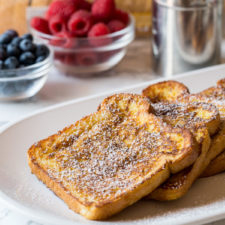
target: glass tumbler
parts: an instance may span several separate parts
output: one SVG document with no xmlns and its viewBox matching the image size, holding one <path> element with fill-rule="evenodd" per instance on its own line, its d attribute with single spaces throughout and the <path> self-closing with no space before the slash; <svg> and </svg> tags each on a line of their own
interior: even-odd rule
<svg viewBox="0 0 225 225">
<path fill-rule="evenodd" d="M 153 5 L 152 50 L 153 55 L 152 55 L 154 64 L 153 67 L 157 74 L 167 76 L 171 76 L 174 74 L 180 73 L 213 65 L 220 63 L 221 55 L 222 13 L 222 0 L 190 0 L 186 1 L 180 0 L 153 0 Z"/>
</svg>

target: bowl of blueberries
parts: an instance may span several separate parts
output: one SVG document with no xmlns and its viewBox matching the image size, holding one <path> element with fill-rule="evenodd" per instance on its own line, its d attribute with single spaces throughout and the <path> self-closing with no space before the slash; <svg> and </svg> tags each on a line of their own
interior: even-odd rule
<svg viewBox="0 0 225 225">
<path fill-rule="evenodd" d="M 33 96 L 42 88 L 46 81 L 48 73 L 51 68 L 52 64 L 52 56 L 51 52 L 47 46 L 43 44 L 37 44 L 33 42 L 33 36 L 29 33 L 22 36 L 18 35 L 17 31 L 11 29 L 7 31 L 0 35 L 0 100 L 20 100 L 28 98 Z"/>
</svg>

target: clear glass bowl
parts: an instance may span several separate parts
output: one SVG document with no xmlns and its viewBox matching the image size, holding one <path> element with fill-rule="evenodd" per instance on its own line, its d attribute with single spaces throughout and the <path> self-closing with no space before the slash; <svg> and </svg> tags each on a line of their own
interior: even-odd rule
<svg viewBox="0 0 225 225">
<path fill-rule="evenodd" d="M 94 74 L 108 70 L 114 66 L 119 63 L 124 56 L 126 52 L 126 48 L 133 40 L 135 35 L 134 26 L 134 20 L 132 16 L 130 16 L 130 21 L 127 27 L 117 32 L 111 33 L 111 34 L 99 37 L 87 38 L 69 38 L 57 37 L 52 35 L 48 35 L 40 32 L 34 29 L 30 25 L 30 30 L 39 43 L 41 41 L 51 47 L 54 53 L 54 64 L 58 69 L 64 73 L 77 76 L 81 75 L 83 76 L 87 75 Z"/>
<path fill-rule="evenodd" d="M 52 54 L 48 54 L 50 55 L 43 61 L 26 67 L 14 69 L 6 69 L 0 70 L 0 100 L 9 101 L 13 101 L 25 99 L 33 96 L 42 88 L 45 83 L 47 79 L 48 73 L 51 68 L 52 64 Z"/>
</svg>

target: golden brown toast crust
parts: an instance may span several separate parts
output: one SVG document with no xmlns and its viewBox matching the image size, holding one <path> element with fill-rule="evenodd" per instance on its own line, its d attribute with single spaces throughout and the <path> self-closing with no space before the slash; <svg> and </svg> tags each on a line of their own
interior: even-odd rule
<svg viewBox="0 0 225 225">
<path fill-rule="evenodd" d="M 225 171 L 225 153 L 223 149 L 223 152 L 212 160 L 209 165 L 206 169 L 201 176 L 204 177 L 212 176 Z M 222 79 L 217 82 L 217 87 L 222 90 L 225 91 L 225 79 Z M 221 133 L 219 138 L 219 134 L 217 138 L 217 139 L 221 138 L 222 140 L 222 136 L 225 135 L 225 134 L 222 130 L 224 129 L 221 129 Z M 219 139 L 217 142 L 218 143 L 220 143 Z M 210 90 L 212 91 L 212 87 Z M 221 110 L 222 112 L 222 109 Z M 213 159 L 213 156 L 212 157 Z"/>
<path fill-rule="evenodd" d="M 224 134 L 225 124 L 224 126 L 225 118 L 225 92 L 222 88 L 216 87 L 211 87 L 197 94 L 192 94 L 184 96 L 179 98 L 179 101 L 184 102 L 205 102 L 212 105 L 216 106 L 219 111 L 221 120 L 222 122 L 220 129 L 220 130 L 217 135 L 213 138 L 212 148 L 208 156 L 212 160 L 220 154 L 225 148 L 225 138 Z"/>
<path fill-rule="evenodd" d="M 225 120 L 225 88 L 224 90 L 225 84 L 225 79 L 224 79 L 217 81 L 217 87 L 212 87 L 205 90 L 197 94 L 190 94 L 186 93 L 182 94 L 183 93 L 175 94 L 174 96 L 170 97 L 172 92 L 164 95 L 163 99 L 159 98 L 159 101 L 168 102 L 174 102 L 175 98 L 178 102 L 186 103 L 190 103 L 203 102 L 209 104 L 211 104 L 217 107 L 219 111 L 221 120 Z M 224 131 L 223 125 L 221 125 L 222 127 L 220 130 L 219 134 L 214 138 L 212 146 L 216 146 L 217 147 L 213 147 L 209 154 L 210 154 L 210 158 L 213 159 L 225 149 L 225 141 L 223 141 L 223 133 L 224 135 L 223 129 Z M 171 90 L 166 86 L 167 82 L 166 80 L 161 88 L 164 88 L 164 92 L 168 92 Z M 149 88 L 145 88 L 149 91 L 145 93 L 151 93 L 151 97 L 155 91 L 151 91 L 151 85 Z M 183 86 L 185 90 L 185 86 L 181 83 L 177 82 L 179 86 Z M 155 84 L 153 90 L 157 89 L 157 84 Z M 171 88 L 171 83 L 169 80 L 168 82 Z M 180 90 L 176 88 L 175 88 L 175 90 Z M 186 86 L 187 90 L 189 89 Z"/>
<path fill-rule="evenodd" d="M 221 154 L 217 156 L 214 160 L 212 160 L 207 168 L 201 175 L 201 177 L 207 177 L 211 176 L 216 175 L 225 171 L 225 152 L 222 152 Z"/>
<path fill-rule="evenodd" d="M 135 190 L 134 195 L 130 195 L 130 193 L 126 193 L 119 201 L 110 201 L 102 206 L 94 206 L 91 204 L 85 205 L 76 198 L 70 194 L 66 188 L 59 182 L 57 182 L 50 177 L 39 165 L 29 160 L 29 165 L 32 173 L 36 175 L 39 180 L 41 181 L 49 188 L 60 198 L 67 204 L 69 208 L 75 212 L 79 213 L 84 216 L 88 219 L 93 220 L 101 220 L 106 219 L 116 213 L 122 210 L 126 207 L 133 204 L 138 199 L 140 194 L 144 196 L 153 190 L 162 183 L 169 177 L 169 170 L 167 169 L 159 171 L 150 178 L 152 179 L 142 184 Z"/>
<path fill-rule="evenodd" d="M 163 101 L 157 103 L 153 105 L 155 110 L 156 115 L 161 117 L 164 121 L 175 127 L 184 127 L 189 129 L 194 135 L 199 144 L 201 144 L 201 153 L 200 155 L 192 167 L 188 170 L 183 171 L 170 177 L 166 182 L 150 194 L 148 198 L 159 200 L 173 200 L 181 197 L 188 191 L 192 184 L 200 175 L 204 170 L 209 163 L 211 159 L 206 159 L 208 152 L 210 144 L 210 137 L 207 131 L 208 130 L 211 135 L 215 134 L 218 129 L 220 124 L 220 120 L 219 113 L 216 107 L 210 104 L 198 102 L 193 102 L 185 101 L 183 102 L 175 101 L 174 95 L 170 93 L 165 94 L 170 91 L 171 85 L 168 89 L 165 81 L 162 87 L 159 83 L 159 90 L 163 88 L 165 90 L 161 90 L 164 94 Z M 147 92 L 143 92 L 144 96 L 147 93 L 151 93 L 149 98 L 152 102 L 151 98 L 156 99 L 160 101 L 162 95 L 156 96 L 152 95 L 157 93 L 153 91 L 158 88 L 156 84 L 146 88 Z M 180 99 L 183 96 L 174 94 Z M 203 128 L 206 126 L 207 130 Z M 184 96 L 190 96 L 185 94 Z"/>
<path fill-rule="evenodd" d="M 171 176 L 169 179 L 158 188 L 148 195 L 147 199 L 153 199 L 163 201 L 175 200 L 180 198 L 185 195 L 190 188 L 194 182 L 201 174 L 209 163 L 209 160 L 207 160 L 207 155 L 211 141 L 209 135 L 207 136 L 208 133 L 206 131 L 201 147 L 201 153 L 200 155 L 195 162 L 191 167 Z"/>
<path fill-rule="evenodd" d="M 209 151 L 207 155 L 207 159 L 208 158 L 210 162 L 208 166 L 206 168 L 203 173 L 203 176 L 206 176 L 206 174 L 210 175 L 212 172 L 212 170 L 217 171 L 217 173 L 223 172 L 224 171 L 221 158 L 217 160 L 217 156 L 218 158 L 223 151 L 224 153 L 225 145 L 225 122 L 222 122 L 220 129 L 218 133 L 212 137 L 212 143 Z M 213 169 L 214 167 L 215 169 L 215 170 Z M 217 164 L 218 162 L 218 166 Z M 225 161 L 224 162 L 225 164 Z"/>
<path fill-rule="evenodd" d="M 223 79 L 222 79 L 218 81 L 217 82 L 217 87 L 224 89 L 225 89 L 225 78 Z"/>
<path fill-rule="evenodd" d="M 225 118 L 225 92 L 223 89 L 216 87 L 211 87 L 197 94 L 193 94 L 182 96 L 184 97 L 179 97 L 178 100 L 180 102 L 204 102 L 210 104 L 211 104 L 217 107 L 220 113 L 220 116 L 223 121 Z"/>
<path fill-rule="evenodd" d="M 194 133 L 197 129 L 206 126 L 210 135 L 214 135 L 219 129 L 220 123 L 220 116 L 218 111 L 216 107 L 211 105 L 212 104 L 193 102 L 195 103 L 182 103 L 176 102 L 172 103 L 166 102 L 160 102 L 153 104 L 154 111 L 156 115 L 160 117 L 174 127 L 184 128 L 189 129 Z"/>
<path fill-rule="evenodd" d="M 118 94 L 105 99 L 101 105 L 100 110 L 80 120 L 56 134 L 33 145 L 28 151 L 28 161 L 32 172 L 53 191 L 68 204 L 71 209 L 79 213 L 87 218 L 96 220 L 105 219 L 137 201 L 151 192 L 169 177 L 171 171 L 175 173 L 193 164 L 197 157 L 199 152 L 198 147 L 191 133 L 187 130 L 177 128 L 173 128 L 166 124 L 161 119 L 150 113 L 152 109 L 148 99 L 139 95 L 129 94 Z"/>
<path fill-rule="evenodd" d="M 176 101 L 179 96 L 182 96 L 190 93 L 188 88 L 183 84 L 179 82 L 171 80 L 167 81 L 160 82 L 152 85 L 151 85 L 143 90 L 143 95 L 149 97 L 153 103 L 169 101 Z"/>
</svg>

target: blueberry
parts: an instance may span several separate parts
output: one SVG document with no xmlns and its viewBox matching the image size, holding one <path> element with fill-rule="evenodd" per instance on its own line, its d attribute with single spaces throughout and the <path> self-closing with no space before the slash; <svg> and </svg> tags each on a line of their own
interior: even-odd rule
<svg viewBox="0 0 225 225">
<path fill-rule="evenodd" d="M 30 33 L 26 33 L 28 34 L 25 34 L 20 38 L 25 39 L 32 41 L 33 41 L 33 37 Z"/>
<path fill-rule="evenodd" d="M 36 46 L 36 50 L 35 53 L 36 57 L 43 56 L 47 57 L 49 53 L 49 51 L 48 47 L 42 44 Z"/>
<path fill-rule="evenodd" d="M 9 69 L 14 69 L 18 67 L 19 65 L 19 63 L 16 57 L 12 56 L 8 57 L 4 62 L 4 68 Z"/>
<path fill-rule="evenodd" d="M 35 57 L 33 53 L 29 52 L 25 52 L 21 54 L 19 59 L 20 63 L 26 65 L 30 65 L 35 63 Z"/>
<path fill-rule="evenodd" d="M 5 49 L 6 50 L 8 44 L 1 44 L 0 42 L 0 47 Z"/>
<path fill-rule="evenodd" d="M 38 63 L 43 61 L 47 58 L 44 56 L 39 56 L 36 60 L 35 62 Z"/>
<path fill-rule="evenodd" d="M 36 54 L 35 53 L 36 49 L 36 44 L 32 43 L 32 45 L 31 49 L 32 53 Z"/>
<path fill-rule="evenodd" d="M 20 42 L 19 46 L 22 51 L 32 51 L 34 47 L 34 46 L 31 40 L 25 39 L 24 39 Z"/>
<path fill-rule="evenodd" d="M 4 32 L 1 36 L 0 34 L 0 44 L 7 44 L 11 42 L 12 38 L 9 34 L 5 33 Z"/>
<path fill-rule="evenodd" d="M 0 69 L 3 69 L 4 67 L 4 63 L 1 59 L 0 61 Z"/>
<path fill-rule="evenodd" d="M 20 50 L 16 45 L 10 44 L 7 46 L 7 56 L 14 56 L 18 57 L 20 54 Z"/>
<path fill-rule="evenodd" d="M 18 32 L 12 29 L 10 29 L 5 32 L 5 33 L 11 36 L 11 38 L 19 37 L 18 36 Z"/>
<path fill-rule="evenodd" d="M 14 38 L 13 38 L 10 44 L 11 44 L 15 45 L 19 47 L 19 44 L 22 39 L 21 37 L 16 37 Z"/>
<path fill-rule="evenodd" d="M 0 60 L 4 60 L 7 56 L 7 54 L 5 48 L 2 46 L 0 46 Z"/>
</svg>

